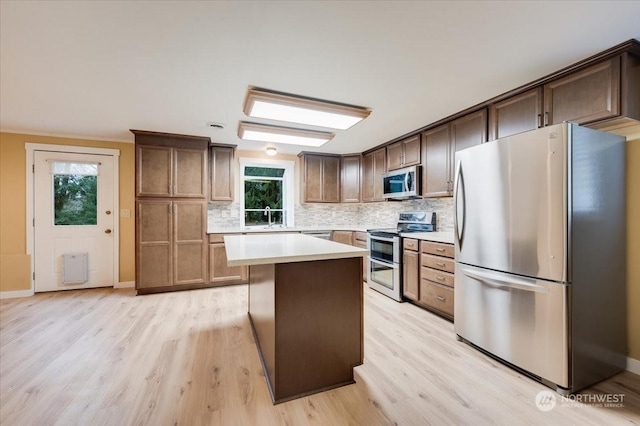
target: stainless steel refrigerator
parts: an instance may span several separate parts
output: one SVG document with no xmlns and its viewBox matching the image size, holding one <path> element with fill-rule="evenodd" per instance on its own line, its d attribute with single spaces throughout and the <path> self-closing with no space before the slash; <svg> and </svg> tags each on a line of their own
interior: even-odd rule
<svg viewBox="0 0 640 426">
<path fill-rule="evenodd" d="M 458 338 L 509 364 L 563 394 L 571 393 L 625 370 L 626 329 L 625 138 L 569 123 L 562 123 L 490 142 L 458 152 L 455 156 L 454 204 L 455 208 L 455 330 Z"/>
</svg>

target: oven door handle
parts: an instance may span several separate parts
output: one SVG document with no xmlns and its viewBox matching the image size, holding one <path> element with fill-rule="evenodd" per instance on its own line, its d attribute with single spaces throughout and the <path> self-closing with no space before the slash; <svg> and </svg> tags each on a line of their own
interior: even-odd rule
<svg viewBox="0 0 640 426">
<path fill-rule="evenodd" d="M 381 261 L 374 259 L 369 256 L 368 259 L 371 263 L 377 264 L 388 267 L 394 269 L 395 269 L 399 268 L 399 264 L 394 263 L 390 263 Z"/>
<path fill-rule="evenodd" d="M 391 238 L 384 237 L 372 236 L 370 235 L 369 237 L 370 241 L 381 241 L 395 243 L 398 239 L 397 237 Z"/>
</svg>

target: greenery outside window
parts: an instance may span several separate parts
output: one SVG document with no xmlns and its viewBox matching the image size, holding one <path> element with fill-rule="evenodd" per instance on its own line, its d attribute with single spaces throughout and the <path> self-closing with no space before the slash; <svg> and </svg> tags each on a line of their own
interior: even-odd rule
<svg viewBox="0 0 640 426">
<path fill-rule="evenodd" d="M 293 162 L 279 162 L 275 160 L 257 160 L 241 159 L 241 174 L 242 178 L 241 185 L 241 225 L 249 227 L 254 226 L 262 227 L 279 226 L 293 226 L 293 192 L 292 188 Z"/>
</svg>

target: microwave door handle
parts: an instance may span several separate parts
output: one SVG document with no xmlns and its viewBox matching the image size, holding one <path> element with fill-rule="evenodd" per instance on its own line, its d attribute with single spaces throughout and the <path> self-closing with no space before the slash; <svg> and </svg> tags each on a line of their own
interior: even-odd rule
<svg viewBox="0 0 640 426">
<path fill-rule="evenodd" d="M 403 192 L 408 193 L 409 191 L 409 182 L 410 172 L 406 172 L 408 173 L 405 173 L 404 184 L 405 191 Z"/>
</svg>

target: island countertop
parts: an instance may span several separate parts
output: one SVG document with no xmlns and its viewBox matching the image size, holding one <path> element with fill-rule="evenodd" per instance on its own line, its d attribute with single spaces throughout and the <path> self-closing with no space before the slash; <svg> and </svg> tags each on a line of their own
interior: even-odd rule
<svg viewBox="0 0 640 426">
<path fill-rule="evenodd" d="M 334 259 L 368 256 L 369 250 L 301 234 L 270 234 L 266 235 L 224 235 L 228 266 L 258 265 Z"/>
</svg>

